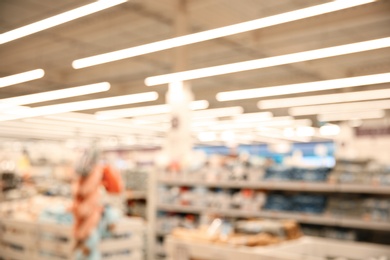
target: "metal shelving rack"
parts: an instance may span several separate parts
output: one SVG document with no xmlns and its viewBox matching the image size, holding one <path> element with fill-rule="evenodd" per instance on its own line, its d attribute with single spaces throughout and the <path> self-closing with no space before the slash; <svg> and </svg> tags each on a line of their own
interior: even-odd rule
<svg viewBox="0 0 390 260">
<path fill-rule="evenodd" d="M 248 211 L 231 209 L 225 210 L 202 207 L 165 204 L 158 203 L 156 193 L 158 185 L 180 186 L 193 187 L 201 186 L 211 188 L 225 188 L 240 189 L 238 188 L 271 190 L 292 191 L 317 192 L 330 193 L 360 193 L 373 194 L 390 195 L 390 187 L 377 185 L 351 184 L 325 183 L 295 182 L 269 181 L 248 182 L 250 181 L 234 181 L 211 182 L 195 180 L 190 180 L 159 178 L 158 173 L 154 173 L 150 179 L 149 186 L 148 209 L 149 223 L 149 247 L 156 253 L 155 242 L 158 237 L 164 238 L 168 233 L 156 230 L 156 216 L 159 211 L 177 213 L 204 214 L 211 214 L 229 217 L 246 218 L 256 218 L 293 219 L 301 223 L 338 227 L 366 229 L 371 230 L 390 231 L 390 223 L 386 222 L 380 222 L 344 217 L 337 217 L 325 214 L 309 214 L 288 212 L 272 211 L 268 210 Z M 160 248 L 157 254 L 162 255 Z"/>
</svg>

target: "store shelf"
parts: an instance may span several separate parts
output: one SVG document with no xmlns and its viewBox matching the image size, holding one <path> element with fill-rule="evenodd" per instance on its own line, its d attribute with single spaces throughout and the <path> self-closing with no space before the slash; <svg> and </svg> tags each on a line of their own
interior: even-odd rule
<svg viewBox="0 0 390 260">
<path fill-rule="evenodd" d="M 147 194 L 146 191 L 140 191 L 128 190 L 127 189 L 126 194 L 127 199 L 145 199 L 147 198 Z"/>
<path fill-rule="evenodd" d="M 346 227 L 355 228 L 366 229 L 377 230 L 386 231 L 390 231 L 390 223 L 388 222 L 370 221 L 369 219 L 368 221 L 356 219 L 350 219 L 352 218 L 348 219 L 341 219 L 338 223 L 339 226 Z"/>
<path fill-rule="evenodd" d="M 383 222 L 367 221 L 358 219 L 334 217 L 332 216 L 321 214 L 315 214 L 297 213 L 274 211 L 265 210 L 259 211 L 246 211 L 237 209 L 221 210 L 198 207 L 174 205 L 169 205 L 159 204 L 158 209 L 163 211 L 183 213 L 202 214 L 214 214 L 228 217 L 251 218 L 257 217 L 281 219 L 294 219 L 301 223 L 333 226 L 337 226 L 354 228 L 390 231 L 390 223 Z"/>
<path fill-rule="evenodd" d="M 390 186 L 373 185 L 363 184 L 333 184 L 329 183 L 299 182 L 264 181 L 262 182 L 236 181 L 209 182 L 205 181 L 170 180 L 166 179 L 162 179 L 158 181 L 161 185 L 162 184 L 174 186 L 187 186 L 191 187 L 200 186 L 208 187 L 231 188 L 247 188 L 256 189 L 277 190 L 296 191 L 319 192 L 327 192 L 350 193 L 357 193 L 380 194 L 390 194 Z"/>
<path fill-rule="evenodd" d="M 199 259 L 215 259 L 234 260 L 238 259 L 253 260 L 277 260 L 326 259 L 376 259 L 376 256 L 387 255 L 389 251 L 389 246 L 376 245 L 367 243 L 344 241 L 304 236 L 298 239 L 286 241 L 282 243 L 264 247 L 234 247 L 221 244 L 209 243 L 201 241 L 188 240 L 171 236 L 166 239 L 166 246 L 169 259 L 178 259 L 182 260 Z"/>
<path fill-rule="evenodd" d="M 390 186 L 377 185 L 357 184 L 338 184 L 339 188 L 338 188 L 340 192 L 351 193 L 361 193 L 380 194 L 385 194 L 389 195 L 390 193 Z"/>
</svg>

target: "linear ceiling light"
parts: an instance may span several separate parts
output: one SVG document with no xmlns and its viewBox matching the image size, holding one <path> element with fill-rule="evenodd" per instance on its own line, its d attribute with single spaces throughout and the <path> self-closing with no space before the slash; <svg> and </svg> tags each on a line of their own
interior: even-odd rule
<svg viewBox="0 0 390 260">
<path fill-rule="evenodd" d="M 289 107 L 302 106 L 319 104 L 336 103 L 350 102 L 357 101 L 369 100 L 390 98 L 390 89 L 381 89 L 379 90 L 372 90 L 355 92 L 345 93 L 332 94 L 322 95 L 309 96 L 288 98 L 276 99 L 266 100 L 262 100 L 257 103 L 258 109 L 268 109 Z"/>
<path fill-rule="evenodd" d="M 105 107 L 116 106 L 128 104 L 138 103 L 157 100 L 158 96 L 158 92 L 147 92 L 145 93 L 133 94 L 121 96 L 112 97 L 81 101 L 59 104 L 38 107 L 32 108 L 27 111 L 18 115 L 6 116 L 0 117 L 0 121 L 6 121 L 24 118 L 34 117 L 64 113 L 68 112 L 100 108 Z"/>
<path fill-rule="evenodd" d="M 228 64 L 204 68 L 180 72 L 168 74 L 149 77 L 145 79 L 145 84 L 148 86 L 153 86 L 178 81 L 182 81 L 207 77 L 245 71 L 276 66 L 305 61 L 337 56 L 342 55 L 355 53 L 372 50 L 389 47 L 390 45 L 390 37 L 337 46 L 313 50 L 289 54 L 271 57 L 260 59 Z"/>
<path fill-rule="evenodd" d="M 390 100 L 380 100 L 376 101 L 356 102 L 349 103 L 335 104 L 322 105 L 310 106 L 294 107 L 289 109 L 289 114 L 293 116 L 313 115 L 316 114 L 334 113 L 347 112 L 353 112 L 371 110 L 390 109 Z"/>
<path fill-rule="evenodd" d="M 162 127 L 139 126 L 127 120 L 125 121 L 99 121 L 94 119 L 93 115 L 83 114 L 89 116 L 82 120 L 81 117 L 74 117 L 62 116 L 65 114 L 58 114 L 60 115 L 49 116 L 45 116 L 44 119 L 40 118 L 37 119 L 33 118 L 25 119 L 22 121 L 29 123 L 37 124 L 54 125 L 65 127 L 74 127 L 96 129 L 102 130 L 104 129 L 112 131 L 123 131 L 129 134 L 147 134 L 162 133 L 165 129 Z"/>
<path fill-rule="evenodd" d="M 59 14 L 39 21 L 4 33 L 0 34 L 0 44 L 12 41 L 16 39 L 24 37 L 46 29 L 51 28 L 56 26 L 76 19 L 117 5 L 125 2 L 128 0 L 100 0 L 93 3 Z"/>
<path fill-rule="evenodd" d="M 238 123 L 257 122 L 270 120 L 273 116 L 274 115 L 270 112 L 257 112 L 253 113 L 247 113 L 239 115 L 234 117 L 234 121 L 237 123 Z"/>
<path fill-rule="evenodd" d="M 382 74 L 378 74 L 346 78 L 328 80 L 322 81 L 302 83 L 278 86 L 267 87 L 252 89 L 241 90 L 217 93 L 216 98 L 219 101 L 228 101 L 235 100 L 256 98 L 273 96 L 294 94 L 310 92 L 320 91 L 350 87 L 354 87 L 373 84 L 378 84 L 383 83 L 390 82 L 390 73 L 384 73 Z M 278 103 L 271 103 L 276 106 Z M 283 102 L 281 105 L 285 105 Z"/>
<path fill-rule="evenodd" d="M 263 137 L 267 137 L 277 139 L 285 140 L 295 142 L 308 142 L 312 139 L 311 138 L 307 136 L 295 137 L 289 137 L 284 135 L 282 130 L 271 128 L 264 127 L 260 127 L 258 128 L 257 129 L 257 135 L 259 135 Z"/>
<path fill-rule="evenodd" d="M 319 131 L 322 136 L 337 136 L 340 132 L 341 130 L 339 126 L 338 125 L 328 124 L 320 127 Z"/>
<path fill-rule="evenodd" d="M 45 116 L 44 119 L 25 119 L 25 121 L 30 122 L 48 122 L 48 121 L 54 124 L 64 125 L 68 124 L 83 127 L 86 125 L 97 128 L 106 127 L 111 127 L 125 129 L 129 132 L 129 129 L 136 131 L 137 130 L 141 130 L 143 134 L 149 133 L 146 131 L 156 131 L 160 132 L 164 130 L 163 128 L 159 127 L 160 128 L 145 126 L 139 126 L 134 124 L 133 121 L 125 119 L 119 120 L 104 121 L 96 120 L 93 115 L 80 113 L 76 113 L 67 113 L 55 115 Z"/>
<path fill-rule="evenodd" d="M 235 116 L 243 113 L 243 108 L 240 106 L 233 106 L 235 107 L 230 107 L 218 108 L 202 110 L 193 112 L 192 115 L 192 119 L 195 120 L 206 118 L 226 117 Z"/>
<path fill-rule="evenodd" d="M 101 120 L 117 119 L 118 118 L 134 117 L 148 115 L 165 114 L 171 111 L 170 107 L 167 103 L 162 105 L 148 106 L 120 109 L 101 111 L 96 112 L 95 115 L 96 119 Z M 191 110 L 197 110 L 206 109 L 208 106 L 208 101 L 204 100 L 195 101 L 191 102 L 189 106 Z"/>
<path fill-rule="evenodd" d="M 75 60 L 72 64 L 73 68 L 78 69 L 101 64 L 124 59 L 141 55 L 169 49 L 176 47 L 187 45 L 227 36 L 281 24 L 319 15 L 373 2 L 376 0 L 357 0 L 351 1 L 340 0 L 306 8 L 254 20 L 214 29 L 187 35 L 173 38 L 156 42 L 102 54 Z"/>
<path fill-rule="evenodd" d="M 383 110 L 373 110 L 369 111 L 370 110 L 366 111 L 353 112 L 341 113 L 337 113 L 321 114 L 317 116 L 317 119 L 322 122 L 341 121 L 359 120 L 364 119 L 374 119 L 381 118 L 385 116 L 385 111 Z"/>
<path fill-rule="evenodd" d="M 0 109 L 4 108 L 36 103 L 67 98 L 95 93 L 107 91 L 110 89 L 110 83 L 106 82 L 99 83 L 87 85 L 69 88 L 39 93 L 21 96 L 15 97 L 10 98 L 0 99 Z"/>
<path fill-rule="evenodd" d="M 280 117 L 278 118 L 274 118 L 275 120 L 261 122 L 260 121 L 259 126 L 264 127 L 277 127 L 296 126 L 310 126 L 312 123 L 313 122 L 309 119 L 288 119 L 288 117 Z M 282 119 L 285 118 L 287 119 Z"/>
<path fill-rule="evenodd" d="M 8 76 L 1 78 L 0 79 L 0 88 L 6 87 L 8 86 L 17 84 L 33 80 L 38 79 L 43 77 L 44 75 L 45 74 L 43 69 L 36 69 L 34 70 L 33 70 Z"/>
</svg>

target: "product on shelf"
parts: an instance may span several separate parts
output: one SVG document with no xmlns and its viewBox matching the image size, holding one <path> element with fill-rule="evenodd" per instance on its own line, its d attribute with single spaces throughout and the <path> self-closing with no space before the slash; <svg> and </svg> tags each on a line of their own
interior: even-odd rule
<svg viewBox="0 0 390 260">
<path fill-rule="evenodd" d="M 336 164 L 329 177 L 330 182 L 345 184 L 356 184 L 375 185 L 379 185 L 383 186 L 390 185 L 390 167 L 385 165 L 380 164 L 374 161 L 364 160 L 352 160 L 338 159 Z"/>
<path fill-rule="evenodd" d="M 286 196 L 285 194 L 272 193 L 267 195 L 266 205 L 265 203 L 264 209 L 269 210 L 286 211 L 290 211 L 306 213 L 314 213 L 318 214 L 323 212 L 326 206 L 326 198 L 324 195 L 306 194 L 299 194 L 290 196 Z"/>
<path fill-rule="evenodd" d="M 228 244 L 236 246 L 261 246 L 278 243 L 282 241 L 300 238 L 301 234 L 300 227 L 296 222 L 288 220 L 282 221 L 258 220 L 232 222 L 220 219 L 216 219 L 208 226 L 202 226 L 197 229 L 187 230 L 189 229 L 178 228 L 173 230 L 172 235 L 175 237 L 187 240 L 200 241 L 221 244 Z"/>
<path fill-rule="evenodd" d="M 356 241 L 357 239 L 357 232 L 354 230 L 342 228 L 329 227 L 319 226 L 312 226 L 302 225 L 302 231 L 304 235 L 311 236 L 328 238 L 344 240 L 352 241 Z"/>
<path fill-rule="evenodd" d="M 75 240 L 73 236 L 73 228 L 74 218 L 71 210 L 73 203 L 69 198 L 41 196 L 36 196 L 28 199 L 11 201 L 0 203 L 0 226 L 2 230 L 2 236 L 0 236 L 0 258 L 8 259 L 10 255 L 14 260 L 22 260 L 30 258 L 39 259 L 46 259 L 45 257 L 51 256 L 57 259 L 73 259 L 78 256 L 74 253 Z M 144 224 L 142 220 L 138 218 L 124 218 L 116 208 L 106 206 L 105 214 L 99 226 L 101 230 L 102 238 L 99 243 L 102 259 L 110 259 L 117 257 L 129 257 L 142 258 Z M 106 226 L 110 226 L 109 230 Z"/>
<path fill-rule="evenodd" d="M 264 180 L 273 181 L 294 181 L 315 182 L 324 182 L 327 180 L 330 169 L 328 168 L 307 168 L 291 167 L 280 165 L 277 165 L 266 168 L 264 178 Z"/>
</svg>

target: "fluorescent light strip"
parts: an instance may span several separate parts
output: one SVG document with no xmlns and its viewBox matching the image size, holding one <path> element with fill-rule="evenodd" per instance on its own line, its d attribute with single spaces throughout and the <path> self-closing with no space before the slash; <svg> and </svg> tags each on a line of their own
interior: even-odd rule
<svg viewBox="0 0 390 260">
<path fill-rule="evenodd" d="M 228 64 L 180 72 L 168 74 L 149 77 L 145 79 L 145 84 L 148 86 L 153 86 L 178 81 L 182 81 L 207 77 L 257 69 L 270 67 L 305 61 L 337 56 L 342 55 L 355 53 L 372 50 L 389 47 L 390 45 L 390 37 L 337 46 L 314 50 L 295 53 L 283 55 L 260 59 Z M 222 100 L 221 97 L 218 98 Z"/>
<path fill-rule="evenodd" d="M 319 104 L 336 103 L 350 102 L 357 101 L 369 100 L 390 98 L 390 89 L 381 89 L 379 90 L 373 90 L 354 92 L 323 95 L 308 96 L 289 98 L 262 100 L 257 103 L 258 109 L 269 109 L 289 107 L 302 106 Z"/>
<path fill-rule="evenodd" d="M 64 113 L 68 112 L 100 108 L 105 107 L 116 106 L 128 104 L 138 103 L 157 100 L 158 96 L 158 92 L 147 92 L 145 93 L 133 94 L 121 96 L 112 97 L 90 100 L 74 102 L 52 105 L 38 107 L 30 109 L 27 113 L 22 114 L 13 116 L 6 116 L 0 117 L 0 121 L 6 121 L 19 119 L 24 118 L 34 117 Z"/>
<path fill-rule="evenodd" d="M 337 136 L 340 132 L 340 127 L 338 125 L 328 124 L 320 127 L 319 131 L 322 136 Z"/>
<path fill-rule="evenodd" d="M 161 127 L 155 127 L 135 125 L 133 120 L 124 119 L 120 120 L 102 121 L 96 120 L 93 115 L 78 113 L 66 113 L 62 114 L 47 116 L 44 117 L 48 119 L 52 119 L 54 123 L 65 124 L 70 124 L 67 122 L 72 122 L 72 124 L 83 126 L 88 125 L 95 125 L 96 127 L 100 127 L 105 126 L 110 127 L 130 129 L 135 131 L 138 130 L 142 133 L 146 131 L 162 132 L 165 130 Z M 38 119 L 26 119 L 29 120 L 40 120 Z M 63 122 L 57 122 L 59 121 L 65 121 Z"/>
<path fill-rule="evenodd" d="M 1 78 L 0 79 L 0 88 L 1 88 L 17 84 L 25 82 L 30 81 L 41 78 L 45 75 L 43 74 L 45 74 L 43 69 L 36 69 L 34 70 L 33 70 L 8 76 Z"/>
<path fill-rule="evenodd" d="M 236 107 L 228 107 L 220 108 L 208 109 L 197 111 L 192 112 L 192 116 L 191 121 L 195 122 L 204 121 L 208 119 L 211 120 L 215 120 L 216 118 L 223 117 L 233 117 L 239 115 L 243 113 L 243 108 L 239 106 L 234 106 Z M 171 115 L 167 114 L 162 114 L 160 115 L 152 115 L 136 117 L 135 118 L 130 120 L 131 121 L 138 120 L 151 121 L 155 121 L 152 123 L 161 123 L 170 122 L 171 120 Z"/>
<path fill-rule="evenodd" d="M 308 142 L 312 139 L 309 137 L 288 137 L 284 136 L 282 131 L 278 129 L 263 127 L 258 127 L 257 130 L 256 134 L 261 136 L 263 137 L 267 137 L 271 138 L 284 140 L 296 142 Z"/>
<path fill-rule="evenodd" d="M 268 27 L 276 25 L 316 16 L 369 3 L 374 2 L 374 0 L 366 0 L 342 1 L 338 0 L 332 2 L 293 11 L 258 19 L 223 27 L 178 37 L 138 46 L 102 54 L 75 60 L 72 64 L 73 68 L 78 69 L 101 64 L 115 61 L 146 54 L 169 49 L 218 38 Z"/>
<path fill-rule="evenodd" d="M 96 112 L 95 115 L 96 119 L 101 120 L 117 119 L 118 118 L 134 117 L 148 115 L 165 114 L 171 112 L 170 106 L 166 104 L 162 104 L 164 105 L 147 106 L 121 109 L 101 111 Z M 205 100 L 201 100 L 197 101 L 190 102 L 189 108 L 193 110 L 197 110 L 204 109 L 208 107 L 208 102 Z"/>
<path fill-rule="evenodd" d="M 262 128 L 267 127 L 275 127 L 298 126 L 310 126 L 313 122 L 309 119 L 299 119 L 295 120 L 291 117 L 287 116 L 288 117 L 278 117 L 270 119 L 265 121 L 253 122 L 238 123 L 234 120 L 225 120 L 213 122 L 212 124 L 199 126 L 194 126 L 191 128 L 195 131 L 204 130 L 217 131 L 221 131 L 229 129 L 252 129 L 258 127 Z"/>
<path fill-rule="evenodd" d="M 299 119 L 293 120 L 295 119 L 289 119 L 289 117 L 281 117 L 277 118 L 273 118 L 276 120 L 261 122 L 257 125 L 259 125 L 262 127 L 277 127 L 296 126 L 310 126 L 312 123 L 313 122 L 309 119 Z"/>
<path fill-rule="evenodd" d="M 99 124 L 95 121 L 88 121 L 83 122 L 73 121 L 69 118 L 69 120 L 62 120 L 56 116 L 54 116 L 58 119 L 43 119 L 39 118 L 37 119 L 33 118 L 25 119 L 22 121 L 31 124 L 54 126 L 69 128 L 73 127 L 74 128 L 86 129 L 97 132 L 101 131 L 129 135 L 129 134 L 144 135 L 152 135 L 163 134 L 164 132 L 162 128 L 150 127 L 140 127 L 133 125 L 129 123 L 116 123 L 108 125 L 109 124 Z"/>
<path fill-rule="evenodd" d="M 10 121 L 12 122 L 3 122 L 4 125 L 9 125 L 26 124 L 34 128 L 39 128 L 50 129 L 55 130 L 56 129 L 64 131 L 65 130 L 75 133 L 76 132 L 87 133 L 105 136 L 115 135 L 116 136 L 126 136 L 135 134 L 140 135 L 151 135 L 151 133 L 159 133 L 156 131 L 152 131 L 148 128 L 143 129 L 132 127 L 132 125 L 129 125 L 121 127 L 102 125 L 91 124 L 86 122 L 82 123 L 68 122 L 55 120 L 45 119 L 26 119 L 21 122 Z"/>
<path fill-rule="evenodd" d="M 39 32 L 76 19 L 120 4 L 125 2 L 128 0 L 100 0 L 93 3 L 56 15 L 42 20 L 7 32 L 0 34 L 0 44 L 2 44 Z"/>
<path fill-rule="evenodd" d="M 273 116 L 274 115 L 270 112 L 258 112 L 254 113 L 247 113 L 239 115 L 234 118 L 234 121 L 237 123 L 242 123 L 257 122 L 270 120 Z"/>
<path fill-rule="evenodd" d="M 21 129 L 19 126 L 18 128 L 14 127 L 10 127 L 2 126 L 0 129 L 0 136 L 4 133 L 12 135 L 13 134 L 22 134 L 26 136 L 42 135 L 51 136 L 49 135 L 56 136 L 70 137 L 74 136 L 74 133 L 61 131 L 56 131 L 40 129 Z"/>
<path fill-rule="evenodd" d="M 383 110 L 372 110 L 370 111 L 361 111 L 357 112 L 341 113 L 337 113 L 321 114 L 317 116 L 318 120 L 323 122 L 338 121 L 345 121 L 363 119 L 374 119 L 381 118 L 385 116 L 385 111 Z"/>
<path fill-rule="evenodd" d="M 390 73 L 384 73 L 382 74 L 378 74 L 363 76 L 354 77 L 313 82 L 302 83 L 279 86 L 265 87 L 261 88 L 241 90 L 225 92 L 221 92 L 216 95 L 216 99 L 219 101 L 226 101 L 257 98 L 273 96 L 294 94 L 310 92 L 329 90 L 350 87 L 354 87 L 375 84 L 385 83 L 390 82 Z"/>
<path fill-rule="evenodd" d="M 310 106 L 294 107 L 289 109 L 289 114 L 293 116 L 298 116 L 309 115 L 329 113 L 352 112 L 358 111 L 371 110 L 390 109 L 390 100 L 378 100 L 380 101 L 375 101 L 357 102 L 337 104 L 322 105 Z"/>
<path fill-rule="evenodd" d="M 100 83 L 92 84 L 88 85 L 75 87 L 64 89 L 45 92 L 16 97 L 0 99 L 0 109 L 10 107 L 22 105 L 31 104 L 47 101 L 62 99 L 72 97 L 84 95 L 101 92 L 108 91 L 110 88 L 110 83 L 106 82 L 102 82 Z"/>
<path fill-rule="evenodd" d="M 193 112 L 192 115 L 192 119 L 194 120 L 198 120 L 203 118 L 207 118 L 226 117 L 235 116 L 243 113 L 243 108 L 240 106 L 233 106 L 235 107 L 230 107 L 218 108 L 202 110 Z"/>
</svg>

